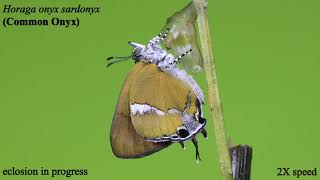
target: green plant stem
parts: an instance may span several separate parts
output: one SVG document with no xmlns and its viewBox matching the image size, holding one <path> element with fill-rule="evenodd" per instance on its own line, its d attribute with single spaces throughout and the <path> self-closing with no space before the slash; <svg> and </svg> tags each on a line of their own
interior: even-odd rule
<svg viewBox="0 0 320 180">
<path fill-rule="evenodd" d="M 231 165 L 226 135 L 224 127 L 223 116 L 221 101 L 219 94 L 218 84 L 217 82 L 215 66 L 214 58 L 211 45 L 210 34 L 208 23 L 207 12 L 207 7 L 208 3 L 207 0 L 193 0 L 194 6 L 196 8 L 197 16 L 197 21 L 200 37 L 200 41 L 206 76 L 208 87 L 208 93 L 210 109 L 214 125 L 214 129 L 219 157 L 221 175 L 223 180 L 232 180 Z"/>
</svg>

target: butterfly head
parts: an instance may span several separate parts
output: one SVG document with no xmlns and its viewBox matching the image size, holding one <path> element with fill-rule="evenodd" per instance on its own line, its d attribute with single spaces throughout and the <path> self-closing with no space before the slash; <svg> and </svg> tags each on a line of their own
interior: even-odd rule
<svg viewBox="0 0 320 180">
<path fill-rule="evenodd" d="M 133 48 L 132 54 L 128 56 L 120 57 L 111 57 L 107 58 L 108 64 L 107 62 L 107 67 L 111 66 L 113 64 L 124 61 L 131 59 L 135 60 L 135 62 L 138 62 L 141 58 L 143 53 L 146 49 L 146 46 L 138 43 L 132 42 L 129 41 L 129 45 Z"/>
<path fill-rule="evenodd" d="M 142 54 L 146 49 L 146 46 L 145 45 L 133 42 L 129 42 L 131 41 L 128 42 L 131 47 L 133 48 L 132 55 L 132 59 L 137 60 L 139 60 Z"/>
</svg>

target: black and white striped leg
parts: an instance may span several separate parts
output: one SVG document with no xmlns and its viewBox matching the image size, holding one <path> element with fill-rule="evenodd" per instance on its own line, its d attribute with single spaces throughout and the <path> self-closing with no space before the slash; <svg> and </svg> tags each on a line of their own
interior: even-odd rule
<svg viewBox="0 0 320 180">
<path fill-rule="evenodd" d="M 170 66 L 166 66 L 163 68 L 167 68 L 173 65 L 174 65 L 181 59 L 186 55 L 190 53 L 192 50 L 192 49 L 189 50 L 182 54 L 177 58 L 168 64 L 170 64 Z"/>
<path fill-rule="evenodd" d="M 180 62 L 178 61 L 181 59 L 186 55 L 192 52 L 192 49 L 191 49 L 187 51 L 179 56 L 179 57 L 174 60 L 174 63 Z"/>
<path fill-rule="evenodd" d="M 170 30 L 171 29 L 167 28 L 165 34 L 164 32 L 163 36 L 160 37 L 160 40 L 162 40 L 166 38 Z M 161 33 L 160 32 L 160 34 L 161 34 Z"/>
<path fill-rule="evenodd" d="M 194 138 L 192 138 L 192 141 L 196 149 L 196 160 L 198 164 L 200 162 L 198 161 L 202 161 L 201 160 L 199 152 L 198 143 L 196 139 Z"/>
<path fill-rule="evenodd" d="M 152 45 L 150 46 L 155 45 L 157 44 L 164 39 L 167 35 L 169 31 L 169 28 L 167 28 L 166 32 L 163 34 L 161 33 L 155 37 L 151 40 L 149 41 L 148 45 Z"/>
<path fill-rule="evenodd" d="M 182 148 L 185 149 L 186 149 L 185 144 L 184 142 L 179 142 Z"/>
</svg>

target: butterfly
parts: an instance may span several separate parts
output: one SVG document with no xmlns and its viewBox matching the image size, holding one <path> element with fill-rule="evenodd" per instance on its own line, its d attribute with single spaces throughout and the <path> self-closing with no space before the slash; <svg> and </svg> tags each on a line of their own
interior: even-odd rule
<svg viewBox="0 0 320 180">
<path fill-rule="evenodd" d="M 132 54 L 124 57 L 109 57 L 107 67 L 113 64 L 130 59 L 134 59 L 135 63 L 133 68 L 129 73 L 122 87 L 114 115 L 110 133 L 110 138 L 112 150 L 115 156 L 121 158 L 137 158 L 144 157 L 167 147 L 171 144 L 177 142 L 185 149 L 185 141 L 191 140 L 195 146 L 196 152 L 196 161 L 200 160 L 198 144 L 196 137 L 198 133 L 202 133 L 205 138 L 207 138 L 207 133 L 205 129 L 206 124 L 206 120 L 203 116 L 204 95 L 201 89 L 194 79 L 184 71 L 180 69 L 177 65 L 184 56 L 192 52 L 191 48 L 176 58 L 160 46 L 160 42 L 166 37 L 170 31 L 168 28 L 164 34 L 161 33 L 152 39 L 145 45 L 129 41 L 129 45 L 133 48 Z"/>
</svg>

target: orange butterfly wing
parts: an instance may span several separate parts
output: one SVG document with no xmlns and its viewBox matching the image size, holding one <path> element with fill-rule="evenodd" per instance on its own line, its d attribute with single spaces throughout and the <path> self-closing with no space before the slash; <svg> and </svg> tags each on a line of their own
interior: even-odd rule
<svg viewBox="0 0 320 180">
<path fill-rule="evenodd" d="M 141 62 L 136 64 L 132 70 L 128 75 L 123 85 L 118 102 L 114 115 L 110 134 L 110 138 L 112 150 L 115 156 L 122 158 L 136 158 L 143 157 L 158 151 L 165 148 L 171 144 L 170 142 L 156 143 L 150 142 L 145 140 L 145 138 L 138 134 L 133 126 L 130 114 L 129 103 L 129 94 L 132 83 L 139 74 L 147 65 Z"/>
</svg>

